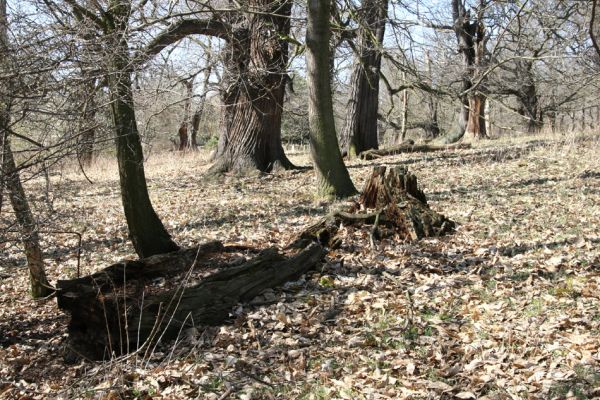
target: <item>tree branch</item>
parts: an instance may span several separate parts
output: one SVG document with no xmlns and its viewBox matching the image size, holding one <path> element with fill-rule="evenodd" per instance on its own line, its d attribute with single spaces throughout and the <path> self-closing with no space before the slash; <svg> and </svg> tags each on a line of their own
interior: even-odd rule
<svg viewBox="0 0 600 400">
<path fill-rule="evenodd" d="M 141 60 L 146 60 L 152 57 L 168 46 L 190 35 L 204 35 L 217 37 L 226 40 L 230 39 L 231 29 L 229 25 L 221 21 L 213 19 L 186 19 L 178 22 L 168 28 L 153 39 L 140 54 Z"/>
<path fill-rule="evenodd" d="M 66 3 L 70 5 L 73 9 L 75 16 L 79 15 L 79 16 L 83 18 L 77 18 L 80 19 L 87 18 L 94 22 L 99 28 L 104 29 L 105 25 L 105 21 L 89 10 L 82 6 L 77 3 L 76 0 L 65 0 Z"/>
</svg>

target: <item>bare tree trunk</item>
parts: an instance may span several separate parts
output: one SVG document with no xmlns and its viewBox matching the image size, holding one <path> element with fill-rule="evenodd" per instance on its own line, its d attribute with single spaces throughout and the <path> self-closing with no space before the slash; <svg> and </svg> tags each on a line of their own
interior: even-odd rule
<svg viewBox="0 0 600 400">
<path fill-rule="evenodd" d="M 95 94 L 96 90 L 96 80 L 86 77 L 84 73 L 82 73 L 85 81 L 84 88 L 85 88 L 84 99 L 81 111 L 80 121 L 79 150 L 78 156 L 80 161 L 83 166 L 89 166 L 92 164 L 94 157 L 94 150 L 96 126 L 95 118 L 96 114 Z"/>
<path fill-rule="evenodd" d="M 0 99 L 0 141 L 2 153 L 0 192 L 3 191 L 5 185 L 18 223 L 21 229 L 22 240 L 29 269 L 31 293 L 33 298 L 45 297 L 51 294 L 53 290 L 48 281 L 45 273 L 42 253 L 39 241 L 37 225 L 22 185 L 11 147 L 9 134 L 10 118 L 10 99 Z M 0 0 L 0 64 L 3 62 L 9 51 L 7 10 L 6 0 Z M 10 93 L 9 87 L 5 87 L 3 92 Z M 0 204 L 2 199 L 0 194 Z M 10 86 L 10 82 L 6 85 Z"/>
<path fill-rule="evenodd" d="M 38 298 L 45 297 L 51 294 L 53 290 L 48 281 L 45 273 L 43 257 L 39 241 L 39 237 L 37 225 L 22 185 L 11 148 L 10 141 L 7 130 L 8 122 L 5 115 L 0 118 L 0 134 L 3 138 L 3 164 L 2 168 L 6 187 L 15 215 L 17 221 L 21 229 L 21 235 L 29 270 L 31 294 L 33 298 Z"/>
<path fill-rule="evenodd" d="M 194 84 L 194 80 L 195 79 L 191 78 L 183 83 L 186 89 L 186 99 L 184 105 L 184 113 L 183 120 L 180 126 L 179 131 L 180 142 L 179 151 L 185 151 L 192 147 L 191 142 L 189 135 L 192 131 L 191 109 L 192 107 Z"/>
<path fill-rule="evenodd" d="M 128 44 L 123 34 L 127 29 L 130 6 L 117 0 L 112 0 L 117 3 L 111 7 L 111 18 L 116 27 L 107 33 L 114 35 L 115 39 L 108 78 L 109 94 L 116 138 L 117 153 L 122 201 L 129 230 L 129 236 L 138 255 L 142 258 L 157 254 L 166 253 L 177 250 L 178 247 L 167 232 L 152 205 L 149 197 L 143 164 L 144 158 L 136 120 L 133 98 Z"/>
<path fill-rule="evenodd" d="M 425 133 L 427 138 L 437 138 L 440 134 L 440 130 L 438 118 L 438 101 L 436 97 L 433 93 L 427 93 L 427 103 L 429 111 L 429 119 L 425 126 Z M 433 78 L 433 74 L 432 70 L 431 59 L 428 50 L 425 53 L 425 59 L 427 70 L 427 78 L 431 87 L 434 85 Z"/>
<path fill-rule="evenodd" d="M 308 23 L 306 35 L 306 55 L 309 95 L 309 116 L 311 155 L 314 163 L 317 182 L 317 195 L 321 197 L 346 197 L 357 193 L 342 159 L 336 136 L 329 69 L 330 51 L 330 0 L 308 0 Z"/>
<path fill-rule="evenodd" d="M 478 82 L 482 67 L 485 61 L 485 28 L 483 22 L 483 14 L 485 6 L 482 0 L 476 9 L 477 15 L 473 17 L 466 10 L 463 2 L 459 0 L 451 0 L 454 28 L 459 50 L 462 54 L 464 70 L 462 82 L 463 95 L 461 100 L 462 104 L 458 125 L 459 129 L 458 135 L 452 141 L 463 137 L 467 140 L 478 139 L 486 137 L 484 118 L 485 96 L 482 82 Z"/>
<path fill-rule="evenodd" d="M 406 136 L 407 132 L 408 112 L 409 94 L 408 89 L 404 89 L 402 92 L 402 108 L 401 131 L 399 144 L 405 141 Z"/>
<path fill-rule="evenodd" d="M 191 146 L 192 150 L 196 150 L 198 146 L 197 139 L 199 128 L 200 123 L 203 116 L 206 104 L 208 91 L 208 87 L 211 73 L 212 73 L 212 57 L 210 51 L 207 56 L 207 64 L 206 68 L 204 72 L 204 77 L 202 89 L 203 91 L 199 99 L 199 103 L 198 107 L 194 113 L 192 121 Z"/>
<path fill-rule="evenodd" d="M 479 94 L 477 94 L 469 97 L 469 115 L 465 135 L 465 139 L 478 139 L 483 137 L 487 137 L 485 117 L 486 96 Z"/>
<path fill-rule="evenodd" d="M 342 132 L 343 153 L 353 157 L 366 150 L 378 148 L 378 130 L 377 120 L 379 100 L 379 77 L 381 65 L 381 49 L 384 37 L 388 8 L 388 0 L 363 0 L 361 9 L 357 11 L 360 26 L 357 32 L 358 37 L 356 49 L 358 53 L 355 59 L 351 80 L 351 92 L 348 104 L 345 126 Z"/>
<path fill-rule="evenodd" d="M 221 98 L 224 105 L 223 130 L 220 138 L 216 156 L 216 161 L 209 172 L 220 173 L 230 171 L 243 174 L 254 171 L 269 171 L 281 168 L 288 169 L 294 167 L 285 155 L 281 141 L 281 121 L 285 84 L 287 78 L 288 44 L 283 38 L 289 35 L 292 0 L 251 0 L 248 7 L 254 11 L 245 16 L 248 21 L 247 28 L 236 32 L 223 51 L 225 67 L 222 83 Z"/>
</svg>

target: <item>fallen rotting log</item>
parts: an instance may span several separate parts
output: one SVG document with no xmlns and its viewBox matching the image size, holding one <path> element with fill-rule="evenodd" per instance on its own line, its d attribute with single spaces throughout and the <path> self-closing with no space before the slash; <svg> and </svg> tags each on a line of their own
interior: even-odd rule
<svg viewBox="0 0 600 400">
<path fill-rule="evenodd" d="M 469 143 L 461 143 L 450 145 L 415 144 L 410 141 L 397 145 L 382 149 L 372 149 L 360 153 L 359 157 L 364 160 L 372 160 L 386 156 L 404 153 L 424 152 L 447 151 L 472 148 Z"/>
<path fill-rule="evenodd" d="M 59 308 L 69 313 L 71 317 L 68 328 L 69 337 L 66 355 L 67 359 L 80 358 L 103 359 L 141 349 L 149 352 L 158 341 L 175 338 L 186 327 L 221 324 L 226 319 L 236 304 L 250 300 L 266 289 L 282 285 L 288 281 L 296 279 L 317 265 L 325 254 L 323 247 L 313 242 L 300 249 L 287 249 L 283 254 L 275 249 L 267 249 L 248 258 L 239 255 L 245 250 L 248 257 L 249 250 L 236 247 L 224 247 L 220 242 L 211 242 L 194 249 L 188 249 L 135 261 L 127 261 L 110 266 L 98 273 L 78 279 L 59 281 L 57 295 Z"/>
<path fill-rule="evenodd" d="M 335 248 L 341 246 L 342 238 L 339 232 L 341 226 L 350 226 L 371 225 L 371 245 L 376 238 L 398 235 L 398 240 L 416 240 L 426 237 L 436 237 L 452 232 L 455 227 L 455 223 L 444 216 L 434 211 L 428 206 L 425 194 L 419 189 L 416 176 L 403 167 L 396 167 L 389 170 L 384 166 L 374 168 L 371 176 L 366 183 L 364 189 L 357 202 L 342 210 L 334 211 L 304 231 L 293 245 L 298 246 L 305 246 L 307 241 L 316 241 L 329 248 Z"/>
</svg>

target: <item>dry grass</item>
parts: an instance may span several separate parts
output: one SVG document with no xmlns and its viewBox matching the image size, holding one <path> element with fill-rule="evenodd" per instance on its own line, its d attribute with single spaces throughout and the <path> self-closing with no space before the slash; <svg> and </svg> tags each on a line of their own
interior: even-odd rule
<svg viewBox="0 0 600 400">
<path fill-rule="evenodd" d="M 219 398 L 226 393 L 232 398 L 487 398 L 491 399 L 550 398 L 593 398 L 600 395 L 600 233 L 600 142 L 590 134 L 578 137 L 550 136 L 501 139 L 477 144 L 473 150 L 448 153 L 399 155 L 370 162 L 350 162 L 351 177 L 360 188 L 373 164 L 406 165 L 416 173 L 433 207 L 461 224 L 454 236 L 408 244 L 385 240 L 376 252 L 358 232 L 348 231 L 348 245 L 330 254 L 324 267 L 293 287 L 264 294 L 275 303 L 267 307 L 243 306 L 234 324 L 188 332 L 175 349 L 170 343 L 150 358 L 64 366 L 60 352 L 65 335 L 66 320 L 51 302 L 37 304 L 28 299 L 22 257 L 15 246 L 2 248 L 2 271 L 11 276 L 0 281 L 0 397 L 122 398 Z M 211 239 L 264 247 L 282 245 L 333 205 L 313 199 L 312 171 L 294 171 L 243 179 L 228 177 L 219 182 L 204 179 L 208 154 L 181 155 L 170 153 L 148 159 L 147 174 L 153 203 L 174 238 L 185 247 Z M 55 214 L 47 214 L 42 203 L 37 206 L 53 229 L 84 232 L 82 271 L 85 275 L 124 257 L 133 257 L 120 206 L 116 166 L 111 160 L 102 159 L 88 173 L 94 184 L 87 183 L 74 167 L 65 167 L 52 177 Z M 50 279 L 71 278 L 75 272 L 75 239 L 66 235 L 46 235 Z M 42 198 L 40 182 L 32 181 L 29 188 L 36 200 Z M 309 164 L 305 154 L 291 157 L 299 165 Z"/>
</svg>

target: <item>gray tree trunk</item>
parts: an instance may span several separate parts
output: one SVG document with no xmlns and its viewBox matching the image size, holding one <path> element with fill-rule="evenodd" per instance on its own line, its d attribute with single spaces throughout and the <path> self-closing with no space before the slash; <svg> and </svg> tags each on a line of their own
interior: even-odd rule
<svg viewBox="0 0 600 400">
<path fill-rule="evenodd" d="M 33 298 L 45 297 L 51 294 L 53 290 L 49 284 L 45 273 L 42 253 L 40 245 L 37 224 L 32 212 L 23 187 L 20 178 L 11 147 L 9 134 L 10 118 L 10 107 L 11 99 L 5 98 L 0 100 L 0 146 L 3 151 L 2 155 L 0 191 L 3 191 L 5 185 L 18 223 L 21 229 L 22 240 L 29 269 L 31 292 Z M 8 31 L 7 8 L 6 0 L 0 0 L 0 64 L 8 56 Z M 2 92 L 9 93 L 10 81 L 7 86 L 2 88 Z"/>
<path fill-rule="evenodd" d="M 221 96 L 224 107 L 223 126 L 216 155 L 216 161 L 210 171 L 214 173 L 233 172 L 240 174 L 253 173 L 257 171 L 267 172 L 276 169 L 289 169 L 294 167 L 285 155 L 281 141 L 281 125 L 288 58 L 288 42 L 282 38 L 289 35 L 292 0 L 250 0 L 246 2 L 249 9 L 258 11 L 244 15 L 245 23 L 233 32 L 224 50 L 224 72 L 222 81 Z"/>
<path fill-rule="evenodd" d="M 451 0 L 454 29 L 459 49 L 463 56 L 463 65 L 464 69 L 462 83 L 461 111 L 459 117 L 457 136 L 452 138 L 457 140 L 463 138 L 467 140 L 483 138 L 487 136 L 485 129 L 485 104 L 486 100 L 482 82 L 475 83 L 480 75 L 482 66 L 485 62 L 485 33 L 485 28 L 483 24 L 483 13 L 486 7 L 481 0 L 476 10 L 476 15 L 472 17 L 461 0 Z"/>
<path fill-rule="evenodd" d="M 313 160 L 317 182 L 317 195 L 321 197 L 336 198 L 351 196 L 357 192 L 342 159 L 337 140 L 334 119 L 329 69 L 330 53 L 330 0 L 308 0 L 308 23 L 306 35 L 306 54 L 309 96 L 309 119 L 311 154 Z"/>
<path fill-rule="evenodd" d="M 111 7 L 111 23 L 106 25 L 115 25 L 113 29 L 108 29 L 107 33 L 116 39 L 111 47 L 113 51 L 108 79 L 109 94 L 116 138 L 117 152 L 122 202 L 129 230 L 129 236 L 138 255 L 142 258 L 157 254 L 175 251 L 178 247 L 168 233 L 154 210 L 149 197 L 143 164 L 144 158 L 136 120 L 133 98 L 129 54 L 128 46 L 125 37 L 130 9 L 127 4 L 113 0 L 118 3 Z"/>
<path fill-rule="evenodd" d="M 381 49 L 384 37 L 388 8 L 388 0 L 363 0 L 361 10 L 357 10 L 359 26 L 357 33 L 358 37 L 356 49 L 358 53 L 355 58 L 351 80 L 351 93 L 348 102 L 345 126 L 342 132 L 343 153 L 351 157 L 355 157 L 363 151 L 378 148 L 378 130 L 377 120 L 379 100 L 379 79 L 381 64 Z"/>
</svg>

